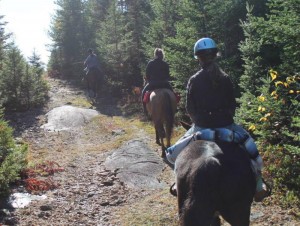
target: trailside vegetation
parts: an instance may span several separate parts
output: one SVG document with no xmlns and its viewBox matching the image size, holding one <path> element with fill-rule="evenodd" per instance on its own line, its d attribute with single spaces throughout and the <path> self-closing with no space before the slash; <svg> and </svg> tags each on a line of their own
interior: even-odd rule
<svg viewBox="0 0 300 226">
<path fill-rule="evenodd" d="M 244 72 L 241 77 L 240 82 L 240 86 L 242 90 L 242 95 L 239 101 L 241 105 L 236 118 L 247 129 L 253 133 L 260 145 L 260 151 L 264 157 L 266 173 L 272 179 L 277 196 L 277 200 L 289 206 L 299 206 L 300 190 L 299 192 L 300 180 L 300 86 L 300 66 L 299 62 L 300 56 L 300 32 L 299 28 L 300 22 L 300 16 L 299 0 L 271 0 L 267 2 L 268 12 L 263 16 L 254 16 L 253 13 L 255 6 L 247 5 L 247 19 L 241 23 L 246 38 L 241 42 L 240 48 L 244 62 Z"/>
<path fill-rule="evenodd" d="M 28 149 L 27 145 L 23 144 L 17 144 L 13 136 L 13 130 L 3 118 L 3 112 L 7 113 L 13 111 L 27 110 L 33 107 L 42 105 L 46 100 L 48 88 L 43 76 L 44 71 L 43 64 L 40 60 L 40 57 L 34 52 L 27 62 L 22 55 L 20 51 L 14 43 L 10 41 L 10 34 L 5 33 L 5 27 L 6 23 L 3 16 L 0 16 L 0 196 L 5 196 L 9 191 L 10 184 L 21 178 L 20 177 L 20 173 L 27 164 L 26 157 Z"/>
<path fill-rule="evenodd" d="M 16 144 L 13 138 L 12 129 L 8 126 L 7 122 L 3 120 L 2 112 L 1 110 L 0 121 L 0 196 L 8 195 L 10 185 L 17 180 L 20 179 L 20 174 L 22 170 L 26 167 L 27 163 L 26 158 L 28 147 L 24 144 Z"/>
<path fill-rule="evenodd" d="M 187 120 L 185 109 L 185 90 L 188 79 L 200 68 L 193 56 L 193 47 L 196 40 L 207 35 L 217 42 L 220 53 L 219 63 L 226 73 L 230 75 L 234 83 L 239 106 L 236 116 L 236 121 L 243 125 L 256 139 L 265 163 L 265 176 L 272 180 L 276 194 L 284 204 L 299 207 L 300 161 L 300 121 L 299 116 L 300 86 L 299 82 L 300 36 L 299 32 L 300 18 L 300 0 L 164 0 L 71 0 L 55 0 L 57 7 L 53 16 L 49 34 L 53 44 L 50 47 L 51 56 L 47 68 L 49 74 L 59 75 L 66 79 L 81 81 L 83 74 L 83 62 L 87 55 L 87 49 L 92 48 L 99 57 L 105 76 L 105 88 L 109 95 L 119 96 L 130 93 L 135 86 L 142 87 L 146 64 L 153 56 L 154 48 L 163 48 L 171 69 L 172 83 L 176 91 L 181 94 L 178 117 Z M 44 101 L 43 92 L 47 86 L 38 85 L 42 90 L 26 87 L 42 76 L 31 77 L 39 73 L 38 64 L 26 62 L 16 46 L 6 44 L 7 37 L 0 28 L 0 67 L 0 99 L 3 106 L 9 107 L 28 108 Z M 2 28 L 5 24 L 0 22 Z"/>
</svg>

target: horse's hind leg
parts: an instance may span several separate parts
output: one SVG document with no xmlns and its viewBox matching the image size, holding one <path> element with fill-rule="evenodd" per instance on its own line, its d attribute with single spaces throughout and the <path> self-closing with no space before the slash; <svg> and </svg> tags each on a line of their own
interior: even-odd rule
<svg viewBox="0 0 300 226">
<path fill-rule="evenodd" d="M 250 213 L 251 205 L 245 204 L 240 204 L 239 206 L 235 207 L 228 207 L 227 211 L 223 216 L 225 220 L 233 226 L 249 226 L 250 224 Z"/>
<path fill-rule="evenodd" d="M 157 144 L 160 145 L 161 145 L 159 134 L 158 130 L 155 126 L 156 141 Z"/>
<path fill-rule="evenodd" d="M 213 223 L 214 215 L 214 211 L 210 210 L 208 209 L 210 208 L 200 208 L 200 209 L 194 205 L 186 205 L 181 213 L 180 218 L 180 225 L 183 226 L 211 226 L 212 221 Z"/>
<path fill-rule="evenodd" d="M 161 157 L 164 158 L 166 157 L 166 152 L 165 154 L 166 146 L 165 148 L 163 137 L 161 137 L 161 144 L 162 152 Z"/>
</svg>

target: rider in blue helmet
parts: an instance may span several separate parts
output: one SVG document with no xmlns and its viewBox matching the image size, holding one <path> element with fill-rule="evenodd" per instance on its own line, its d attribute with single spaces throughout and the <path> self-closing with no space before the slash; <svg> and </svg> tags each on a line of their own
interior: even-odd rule
<svg viewBox="0 0 300 226">
<path fill-rule="evenodd" d="M 230 133 L 234 135 L 231 142 L 241 143 L 248 152 L 257 177 L 257 184 L 255 197 L 255 201 L 259 202 L 269 195 L 269 192 L 262 180 L 261 172 L 263 164 L 262 163 L 262 159 L 253 140 L 247 131 L 244 130 L 241 126 L 234 123 L 234 118 L 236 107 L 236 103 L 233 84 L 229 76 L 219 67 L 215 61 L 217 57 L 218 49 L 214 40 L 210 38 L 206 37 L 198 40 L 194 46 L 194 57 L 199 60 L 201 68 L 198 72 L 189 79 L 187 87 L 186 105 L 186 109 L 190 117 L 193 124 L 190 130 L 189 129 L 183 138 L 185 138 L 199 131 L 212 131 L 213 135 L 217 131 L 219 134 L 223 131 L 230 131 Z M 219 137 L 214 137 L 215 140 L 220 139 Z"/>
<path fill-rule="evenodd" d="M 215 41 L 210 38 L 201 38 L 195 43 L 194 48 L 194 56 L 197 60 L 198 58 L 198 56 L 202 53 L 207 53 L 205 54 L 212 53 L 217 53 L 218 51 L 217 46 L 215 42 Z"/>
</svg>

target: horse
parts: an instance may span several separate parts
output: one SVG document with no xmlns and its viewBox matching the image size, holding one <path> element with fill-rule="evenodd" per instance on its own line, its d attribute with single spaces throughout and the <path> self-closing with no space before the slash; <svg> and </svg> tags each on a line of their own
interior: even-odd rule
<svg viewBox="0 0 300 226">
<path fill-rule="evenodd" d="M 247 152 L 237 144 L 232 143 L 220 142 L 216 143 L 211 141 L 197 140 L 191 143 L 183 149 L 176 159 L 175 164 L 179 221 L 181 226 L 220 226 L 220 216 L 233 226 L 249 226 L 250 222 L 250 214 L 251 206 L 255 192 L 256 184 L 255 175 L 250 164 L 250 159 Z"/>
<path fill-rule="evenodd" d="M 171 146 L 171 138 L 173 130 L 176 110 L 177 106 L 176 97 L 173 91 L 165 88 L 156 89 L 151 92 L 149 101 L 146 105 L 146 108 L 151 119 L 154 125 L 156 136 L 156 143 L 162 146 L 162 152 L 161 157 L 164 158 L 166 154 L 165 153 L 165 149 Z M 164 138 L 166 138 L 167 145 L 165 146 L 164 142 Z"/>
<path fill-rule="evenodd" d="M 93 68 L 89 70 L 85 77 L 85 79 L 87 87 L 89 97 L 94 98 L 92 97 L 97 97 L 98 90 L 100 89 L 103 82 L 103 75 L 102 71 L 97 68 Z"/>
</svg>

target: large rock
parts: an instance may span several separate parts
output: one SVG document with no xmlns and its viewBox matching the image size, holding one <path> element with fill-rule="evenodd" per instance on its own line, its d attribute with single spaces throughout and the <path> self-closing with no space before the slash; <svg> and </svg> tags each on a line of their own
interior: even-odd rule
<svg viewBox="0 0 300 226">
<path fill-rule="evenodd" d="M 64 106 L 63 106 L 55 108 L 46 114 L 48 121 L 48 122 L 40 127 L 46 130 L 51 131 L 55 131 L 70 130 L 79 129 L 83 126 L 93 118 L 99 114 L 96 110 L 89 109 L 85 109 L 68 105 Z"/>
<path fill-rule="evenodd" d="M 164 163 L 159 156 L 145 145 L 142 141 L 136 140 L 132 140 L 125 145 L 113 152 L 113 154 L 106 159 L 105 165 L 109 170 L 113 170 L 117 172 L 118 178 L 130 187 L 137 188 L 147 188 L 154 189 L 166 187 L 166 183 L 161 183 L 157 178 L 162 171 L 164 167 Z"/>
</svg>

